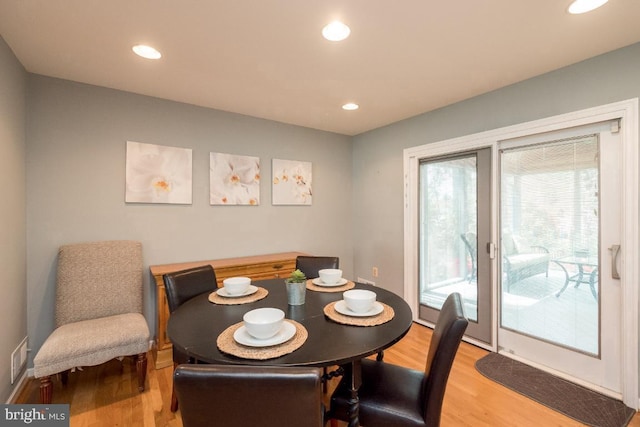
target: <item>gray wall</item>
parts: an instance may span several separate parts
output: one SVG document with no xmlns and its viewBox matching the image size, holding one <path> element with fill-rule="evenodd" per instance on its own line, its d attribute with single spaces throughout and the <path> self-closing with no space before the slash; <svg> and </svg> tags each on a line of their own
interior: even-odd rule
<svg viewBox="0 0 640 427">
<path fill-rule="evenodd" d="M 346 275 L 372 279 L 371 268 L 377 265 L 380 277 L 373 279 L 379 284 L 402 295 L 403 275 L 403 185 L 402 152 L 405 148 L 640 96 L 640 44 L 382 128 L 353 138 L 76 83 L 27 74 L 0 37 L 0 176 L 5 185 L 0 228 L 5 297 L 0 300 L 3 327 L 0 333 L 0 360 L 6 360 L 28 331 L 30 337 L 31 359 L 53 327 L 55 259 L 58 246 L 68 242 L 123 238 L 143 241 L 146 265 L 294 250 L 339 256 Z M 192 206 L 124 204 L 125 141 L 129 140 L 194 149 Z M 260 156 L 262 169 L 261 205 L 257 207 L 213 207 L 208 205 L 208 153 L 212 151 Z M 314 203 L 312 207 L 270 206 L 271 158 L 313 161 Z M 0 398 L 6 399 L 11 392 L 9 363 L 0 363 Z M 155 293 L 147 276 L 146 315 L 155 330 Z"/>
<path fill-rule="evenodd" d="M 10 360 L 12 352 L 27 334 L 26 231 L 26 198 L 25 183 L 27 74 L 0 36 L 0 180 L 3 184 L 2 199 L 0 206 L 0 257 L 3 275 L 0 303 L 1 322 L 0 335 L 0 401 L 5 402 L 12 393 Z"/>
<path fill-rule="evenodd" d="M 353 240 L 351 230 L 351 138 L 344 136 L 103 88 L 36 75 L 29 75 L 27 173 L 28 321 L 31 346 L 36 351 L 53 328 L 56 253 L 60 245 L 73 242 L 112 239 L 132 239 L 142 241 L 145 265 L 223 258 L 289 251 L 339 256 L 346 275 L 352 275 Z M 126 140 L 193 149 L 193 205 L 128 204 L 124 202 Z M 257 206 L 209 206 L 209 152 L 258 156 L 261 160 L 261 204 Z M 313 206 L 271 206 L 271 162 L 272 158 L 311 161 L 313 169 Z M 155 330 L 155 285 L 146 277 L 146 314 L 151 328 Z"/>
<path fill-rule="evenodd" d="M 373 265 L 379 268 L 378 284 L 399 294 L 403 295 L 403 149 L 525 122 L 640 96 L 640 43 L 510 86 L 357 136 L 353 140 L 353 197 L 355 209 L 353 238 L 357 243 L 354 254 L 355 274 L 369 279 Z"/>
</svg>

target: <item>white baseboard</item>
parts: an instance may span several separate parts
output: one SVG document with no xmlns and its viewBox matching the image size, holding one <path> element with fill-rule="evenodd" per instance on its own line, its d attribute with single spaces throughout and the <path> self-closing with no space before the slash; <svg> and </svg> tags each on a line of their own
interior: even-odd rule
<svg viewBox="0 0 640 427">
<path fill-rule="evenodd" d="M 4 403 L 8 404 L 12 404 L 17 396 L 17 394 L 21 391 L 23 386 L 27 379 L 29 377 L 33 375 L 32 369 L 26 369 L 17 382 L 10 396 L 9 397 L 7 402 Z"/>
</svg>

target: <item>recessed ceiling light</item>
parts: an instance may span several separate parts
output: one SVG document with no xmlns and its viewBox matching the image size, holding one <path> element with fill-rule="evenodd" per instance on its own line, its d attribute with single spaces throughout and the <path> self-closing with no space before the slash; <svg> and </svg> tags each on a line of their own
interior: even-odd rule
<svg viewBox="0 0 640 427">
<path fill-rule="evenodd" d="M 342 22 L 338 21 L 334 21 L 326 25 L 322 30 L 322 34 L 325 39 L 332 41 L 341 41 L 347 38 L 350 34 L 350 28 Z"/>
<path fill-rule="evenodd" d="M 568 12 L 572 14 L 580 14 L 588 12 L 598 8 L 608 2 L 608 0 L 574 0 L 568 8 Z"/>
<path fill-rule="evenodd" d="M 356 110 L 359 108 L 359 105 L 354 103 L 347 103 L 342 106 L 342 109 L 349 111 Z"/>
<path fill-rule="evenodd" d="M 136 54 L 144 58 L 149 59 L 158 59 L 162 56 L 160 52 L 150 46 L 144 45 L 136 45 L 131 48 Z"/>
</svg>

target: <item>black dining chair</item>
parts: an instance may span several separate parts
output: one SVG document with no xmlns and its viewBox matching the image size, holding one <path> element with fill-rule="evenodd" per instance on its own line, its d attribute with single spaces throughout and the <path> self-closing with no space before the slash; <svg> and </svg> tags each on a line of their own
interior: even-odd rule
<svg viewBox="0 0 640 427">
<path fill-rule="evenodd" d="M 434 329 L 429 348 L 424 372 L 368 359 L 362 360 L 362 383 L 358 391 L 359 403 L 359 422 L 366 427 L 391 426 L 436 427 L 440 425 L 441 413 L 446 386 L 453 362 L 468 322 L 464 315 L 460 293 L 452 293 L 445 300 Z M 338 425 L 335 420 L 349 421 L 348 411 L 351 394 L 348 382 L 343 378 L 332 395 L 328 417 L 332 420 L 332 426 Z"/>
<path fill-rule="evenodd" d="M 184 427 L 207 427 L 211 426 L 242 427 L 250 426 L 271 427 L 293 426 L 300 427 L 322 427 L 324 423 L 324 408 L 321 387 L 321 372 L 320 368 L 306 367 L 260 366 L 242 365 L 179 365 L 174 373 L 174 383 L 180 402 L 180 412 Z"/>
<path fill-rule="evenodd" d="M 296 268 L 302 271 L 308 279 L 314 279 L 319 277 L 319 270 L 324 269 L 335 269 L 339 268 L 339 257 L 321 256 L 297 256 L 296 261 Z"/>
<path fill-rule="evenodd" d="M 165 286 L 165 291 L 170 314 L 184 303 L 194 297 L 202 294 L 206 292 L 212 292 L 217 289 L 217 282 L 215 272 L 211 264 L 170 273 L 163 275 L 163 279 Z M 173 347 L 173 358 L 174 370 L 179 364 L 186 363 L 198 363 L 194 359 L 181 351 Z M 178 408 L 178 400 L 174 389 L 172 393 L 170 411 L 175 412 Z"/>
</svg>

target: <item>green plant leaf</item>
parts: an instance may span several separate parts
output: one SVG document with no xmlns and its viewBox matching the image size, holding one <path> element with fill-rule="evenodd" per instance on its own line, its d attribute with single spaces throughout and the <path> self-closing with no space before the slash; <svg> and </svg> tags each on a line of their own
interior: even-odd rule
<svg viewBox="0 0 640 427">
<path fill-rule="evenodd" d="M 296 269 L 296 270 L 292 272 L 289 278 L 289 281 L 298 283 L 306 280 L 306 277 L 304 273 L 298 269 Z"/>
</svg>

